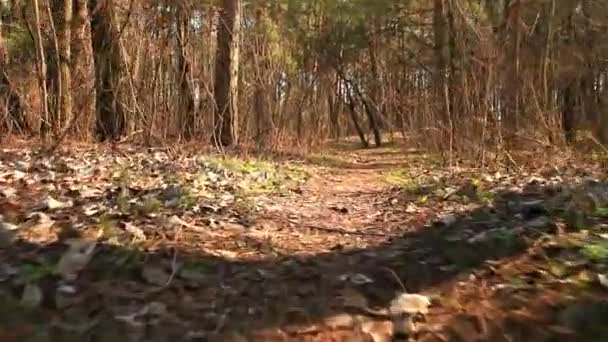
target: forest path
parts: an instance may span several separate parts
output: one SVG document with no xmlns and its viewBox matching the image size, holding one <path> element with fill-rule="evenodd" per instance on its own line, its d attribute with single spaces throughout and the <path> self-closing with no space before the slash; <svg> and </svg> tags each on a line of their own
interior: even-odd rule
<svg viewBox="0 0 608 342">
<path fill-rule="evenodd" d="M 55 156 L 40 156 L 26 149 L 4 150 L 0 156 L 0 325 L 0 341 L 239 341 L 393 341 L 404 329 L 420 341 L 585 341 L 605 334 L 607 246 L 602 228 L 608 226 L 608 191 L 602 168 L 590 164 L 580 170 L 567 160 L 525 170 L 490 172 L 473 168 L 445 169 L 430 155 L 398 146 L 362 150 L 345 144 L 296 160 L 273 162 L 195 154 L 172 155 L 160 150 L 126 146 L 119 155 L 97 148 L 58 151 Z M 410 312 L 396 320 L 389 309 Z"/>
</svg>

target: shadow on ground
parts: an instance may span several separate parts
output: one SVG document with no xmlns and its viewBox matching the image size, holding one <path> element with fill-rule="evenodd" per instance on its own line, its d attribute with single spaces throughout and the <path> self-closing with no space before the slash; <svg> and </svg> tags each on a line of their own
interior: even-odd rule
<svg viewBox="0 0 608 342">
<path fill-rule="evenodd" d="M 176 232 L 164 232 L 157 249 L 147 251 L 111 245 L 108 241 L 98 246 L 93 260 L 77 280 L 67 285 L 45 271 L 45 265 L 56 264 L 66 247 L 61 244 L 40 245 L 19 241 L 0 251 L 0 264 L 33 270 L 29 281 L 40 285 L 44 299 L 40 308 L 25 309 L 17 303 L 27 280 L 5 278 L 1 284 L 0 341 L 230 341 L 262 341 L 330 341 L 329 335 L 352 328 L 327 319 L 338 314 L 353 311 L 344 306 L 344 293 L 353 290 L 366 298 L 370 308 L 384 308 L 402 290 L 400 282 L 411 292 L 431 293 L 437 298 L 426 320 L 437 334 L 420 334 L 425 341 L 591 341 L 606 333 L 606 289 L 562 281 L 548 270 L 539 269 L 536 265 L 548 265 L 562 253 L 575 253 L 581 248 L 568 249 L 551 241 L 561 234 L 564 212 L 549 204 L 560 196 L 559 186 L 532 185 L 523 192 L 505 192 L 497 195 L 492 206 L 482 205 L 433 223 L 429 222 L 418 227 L 405 227 L 399 236 L 387 237 L 384 242 L 373 248 L 345 250 L 338 246 L 332 252 L 313 255 L 267 257 L 256 261 L 239 261 L 237 256 L 216 256 L 191 250 L 181 250 L 166 247 L 175 237 Z M 141 270 L 150 266 L 161 280 L 157 287 L 142 279 Z M 269 248 L 264 241 L 225 241 L 226 245 L 243 243 L 258 244 L 260 249 Z M 591 303 L 576 311 L 568 302 Z M 407 194 L 399 193 L 402 205 L 411 200 Z M 235 332 L 252 339 L 239 339 L 230 334 Z M 169 275 L 166 286 L 160 286 L 165 275 Z M 401 205 L 391 210 L 403 210 L 403 216 L 408 215 Z M 518 262 L 525 254 L 528 262 Z M 358 341 L 346 337 L 343 341 Z"/>
</svg>

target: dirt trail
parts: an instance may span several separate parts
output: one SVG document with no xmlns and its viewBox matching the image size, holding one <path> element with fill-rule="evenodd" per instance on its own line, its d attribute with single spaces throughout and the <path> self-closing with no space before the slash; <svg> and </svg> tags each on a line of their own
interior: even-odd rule
<svg viewBox="0 0 608 342">
<path fill-rule="evenodd" d="M 528 180 L 521 175 L 506 176 L 482 175 L 477 171 L 447 172 L 420 153 L 390 146 L 382 149 L 358 150 L 343 146 L 323 156 L 309 156 L 301 166 L 313 176 L 305 184 L 253 198 L 240 204 L 234 201 L 234 184 L 258 179 L 267 184 L 259 165 L 217 160 L 171 159 L 147 152 L 128 151 L 129 160 L 117 161 L 94 150 L 28 165 L 23 155 L 7 155 L 1 162 L 0 181 L 6 186 L 0 196 L 0 212 L 9 223 L 0 228 L 14 230 L 20 220 L 26 223 L 17 238 L 0 229 L 0 316 L 0 341 L 191 341 L 366 341 L 379 342 L 396 341 L 395 327 L 405 328 L 421 341 L 587 341 L 577 332 L 578 326 L 606 326 L 590 320 L 585 312 L 601 312 L 593 317 L 606 317 L 606 306 L 572 305 L 572 300 L 608 300 L 605 289 L 592 280 L 581 285 L 581 268 L 592 275 L 607 271 L 603 263 L 587 261 L 572 245 L 579 233 L 566 234 L 560 210 L 565 206 L 554 188 L 563 184 L 532 174 Z M 53 269 L 66 254 L 65 241 L 75 238 L 98 242 L 95 254 L 75 280 L 61 280 Z M 417 314 L 395 323 L 386 311 L 404 289 L 427 297 L 433 301 L 423 323 Z M 205 178 L 195 211 L 172 204 L 176 198 L 192 203 L 197 179 Z M 47 191 L 62 201 L 38 203 Z M 608 215 L 592 218 L 598 226 L 608 224 Z M 605 330 L 579 329 L 597 335 Z M 166 187 L 179 176 L 184 182 Z M 399 186 L 387 180 L 396 175 Z"/>
</svg>

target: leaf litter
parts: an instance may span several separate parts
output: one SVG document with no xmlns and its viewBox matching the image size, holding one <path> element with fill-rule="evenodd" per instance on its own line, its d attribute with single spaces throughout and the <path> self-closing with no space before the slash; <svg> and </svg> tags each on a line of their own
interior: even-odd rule
<svg viewBox="0 0 608 342">
<path fill-rule="evenodd" d="M 607 296 L 608 184 L 602 171 L 590 164 L 583 172 L 566 159 L 550 165 L 512 171 L 469 168 L 448 169 L 398 150 L 356 152 L 351 168 L 347 156 L 335 165 L 289 164 L 187 153 L 173 158 L 161 150 L 125 147 L 126 153 L 117 156 L 94 148 L 45 156 L 25 149 L 0 154 L 0 299 L 16 307 L 6 313 L 26 327 L 33 324 L 28 311 L 35 310 L 48 318 L 35 325 L 53 337 L 78 333 L 82 338 L 115 339 L 108 331 L 122 331 L 139 341 L 198 340 L 279 341 L 358 340 L 386 341 L 395 338 L 444 341 L 475 336 L 480 340 L 525 340 L 516 335 L 559 339 L 605 334 L 605 322 L 585 312 L 603 312 Z"/>
</svg>

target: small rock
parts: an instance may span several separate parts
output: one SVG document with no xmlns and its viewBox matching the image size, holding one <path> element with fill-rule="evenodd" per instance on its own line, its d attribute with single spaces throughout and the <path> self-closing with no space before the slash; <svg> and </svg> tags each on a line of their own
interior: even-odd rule
<svg viewBox="0 0 608 342">
<path fill-rule="evenodd" d="M 608 275 L 604 274 L 599 274 L 597 275 L 598 281 L 599 283 L 606 288 L 608 288 Z"/>
<path fill-rule="evenodd" d="M 150 315 L 163 316 L 167 314 L 167 308 L 165 304 L 161 302 L 150 302 L 143 308 L 140 314 L 145 316 L 145 314 Z"/>
<path fill-rule="evenodd" d="M 38 285 L 29 283 L 25 285 L 21 298 L 21 304 L 27 307 L 34 308 L 40 306 L 43 299 L 43 295 L 42 291 Z"/>
<path fill-rule="evenodd" d="M 78 295 L 77 288 L 73 286 L 65 284 L 61 284 L 58 288 L 55 294 L 55 304 L 58 309 L 64 309 L 73 306 L 82 302 L 84 297 Z"/>
<path fill-rule="evenodd" d="M 57 200 L 50 196 L 48 196 L 44 202 L 40 205 L 40 209 L 43 210 L 48 210 L 65 209 L 73 207 L 74 203 L 70 200 L 63 202 Z"/>
<path fill-rule="evenodd" d="M 62 256 L 57 265 L 55 273 L 62 276 L 66 280 L 74 280 L 82 269 L 84 269 L 91 259 L 96 246 L 96 242 L 87 241 L 79 239 L 70 239 L 65 241 L 70 245 L 68 249 Z"/>
<path fill-rule="evenodd" d="M 7 264 L 0 264 L 0 283 L 8 280 L 12 277 L 18 274 L 18 270 L 15 268 Z"/>
<path fill-rule="evenodd" d="M 141 275 L 144 280 L 150 284 L 162 287 L 167 285 L 170 281 L 171 275 L 167 272 L 160 266 L 147 264 L 143 267 Z"/>
<path fill-rule="evenodd" d="M 185 267 L 181 269 L 179 273 L 179 277 L 185 280 L 196 283 L 200 283 L 207 279 L 209 277 L 203 271 L 192 267 Z"/>
<path fill-rule="evenodd" d="M 360 285 L 369 284 L 374 282 L 372 279 L 365 275 L 360 273 L 356 273 L 356 274 L 349 275 L 346 279 L 347 279 L 352 283 L 356 285 Z"/>
<path fill-rule="evenodd" d="M 529 227 L 539 229 L 544 228 L 550 225 L 551 224 L 551 220 L 546 216 L 541 216 L 529 221 L 526 223 Z"/>
<path fill-rule="evenodd" d="M 181 187 L 177 185 L 170 185 L 161 192 L 160 197 L 161 200 L 167 202 L 174 201 L 172 200 L 178 199 L 183 196 L 183 191 Z"/>
<path fill-rule="evenodd" d="M 401 314 L 405 313 L 410 314 L 422 314 L 424 315 L 428 313 L 428 309 L 431 304 L 431 302 L 429 298 L 423 295 L 417 294 L 402 293 L 391 301 L 390 307 L 390 311 L 395 314 Z"/>
<path fill-rule="evenodd" d="M 457 222 L 457 218 L 456 215 L 452 214 L 445 214 L 447 215 L 443 215 L 439 220 L 440 223 L 448 227 L 453 225 Z"/>
</svg>

